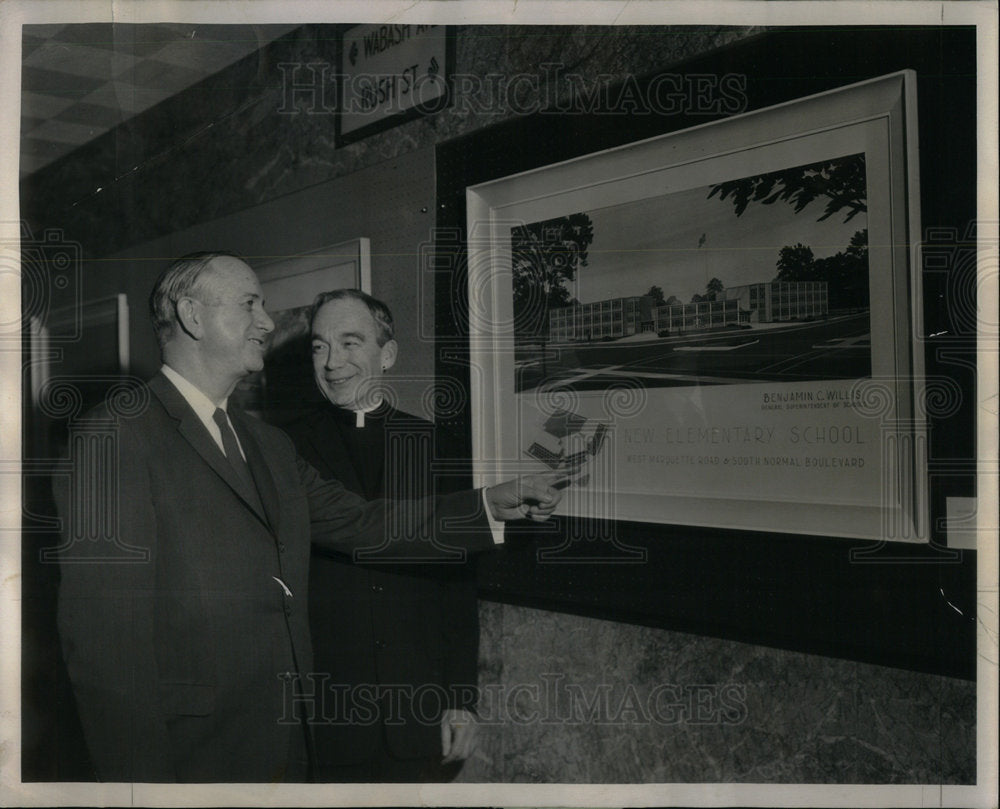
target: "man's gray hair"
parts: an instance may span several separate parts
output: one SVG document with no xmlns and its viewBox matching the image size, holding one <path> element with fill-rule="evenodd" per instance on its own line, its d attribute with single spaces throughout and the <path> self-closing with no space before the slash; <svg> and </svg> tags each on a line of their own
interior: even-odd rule
<svg viewBox="0 0 1000 809">
<path fill-rule="evenodd" d="M 381 347 L 394 338 L 394 323 L 391 311 L 384 302 L 358 289 L 342 288 L 320 293 L 316 298 L 311 306 L 309 321 L 311 332 L 316 315 L 322 306 L 331 301 L 342 300 L 358 300 L 367 306 L 377 326 L 376 337 L 377 345 Z"/>
<path fill-rule="evenodd" d="M 161 273 L 154 286 L 149 299 L 149 314 L 161 349 L 173 334 L 177 323 L 176 305 L 179 300 L 186 297 L 197 297 L 204 292 L 203 285 L 204 271 L 215 258 L 226 257 L 241 259 L 237 254 L 225 251 L 201 251 L 186 255 L 176 260 Z"/>
</svg>

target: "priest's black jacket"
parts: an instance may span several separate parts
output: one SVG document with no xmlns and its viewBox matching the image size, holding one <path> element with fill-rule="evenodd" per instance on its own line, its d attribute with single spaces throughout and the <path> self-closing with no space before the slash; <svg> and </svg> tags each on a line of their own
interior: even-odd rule
<svg viewBox="0 0 1000 809">
<path fill-rule="evenodd" d="M 322 715 L 313 723 L 319 781 L 326 767 L 365 761 L 381 743 L 395 759 L 440 758 L 440 713 L 447 708 L 475 708 L 479 630 L 474 568 L 462 555 L 443 563 L 356 563 L 351 557 L 315 547 L 311 561 L 309 618 L 315 653 L 315 683 L 326 695 L 319 703 Z M 406 499 L 457 490 L 456 479 L 434 461 L 434 424 L 384 404 L 364 415 L 364 426 L 358 426 L 357 414 L 323 402 L 284 428 L 300 453 L 323 477 L 335 479 L 364 498 Z"/>
</svg>

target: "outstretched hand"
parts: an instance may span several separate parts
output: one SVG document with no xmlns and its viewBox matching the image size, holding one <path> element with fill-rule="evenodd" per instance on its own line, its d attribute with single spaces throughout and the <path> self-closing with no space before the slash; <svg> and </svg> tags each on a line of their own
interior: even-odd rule
<svg viewBox="0 0 1000 809">
<path fill-rule="evenodd" d="M 565 473 L 549 473 L 551 474 L 527 475 L 509 480 L 485 490 L 486 499 L 494 519 L 506 521 L 528 519 L 540 522 L 547 520 L 556 508 L 562 497 L 562 490 L 569 481 Z"/>
</svg>

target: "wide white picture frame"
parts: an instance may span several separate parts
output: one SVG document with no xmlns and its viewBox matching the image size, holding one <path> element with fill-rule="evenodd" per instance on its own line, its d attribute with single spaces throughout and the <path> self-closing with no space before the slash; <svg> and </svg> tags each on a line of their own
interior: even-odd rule
<svg viewBox="0 0 1000 809">
<path fill-rule="evenodd" d="M 846 87 L 470 187 L 467 192 L 472 424 L 475 471 L 482 484 L 494 483 L 515 472 L 559 470 L 560 458 L 583 457 L 560 512 L 590 518 L 917 542 L 929 540 L 925 388 L 922 348 L 915 73 L 904 71 Z M 587 211 L 598 217 L 669 207 L 672 197 L 746 178 L 861 155 L 865 169 L 870 351 L 866 372 L 796 377 L 745 374 L 729 379 L 669 373 L 668 350 L 714 350 L 711 333 L 669 335 L 662 340 L 660 379 L 634 365 L 641 343 L 613 339 L 603 347 L 587 336 L 552 341 L 541 326 L 538 341 L 526 351 L 514 305 L 512 241 L 513 230 Z M 655 246 L 662 251 L 705 250 L 705 234 L 696 246 L 671 243 L 671 220 L 650 220 L 646 231 L 663 232 Z M 580 311 L 595 305 L 583 281 L 598 272 L 579 266 L 571 299 Z M 522 384 L 527 364 L 560 370 L 529 387 Z M 749 236 L 718 248 L 751 258 L 756 246 Z M 746 351 L 757 324 L 743 337 L 729 335 L 726 351 Z M 590 363 L 582 356 L 598 349 L 617 349 L 619 357 Z M 575 444 L 567 440 L 566 419 L 575 423 Z M 815 355 L 833 355 L 821 345 L 808 348 Z M 824 327 L 838 318 L 823 313 Z M 651 334 L 642 351 L 660 339 Z"/>
</svg>

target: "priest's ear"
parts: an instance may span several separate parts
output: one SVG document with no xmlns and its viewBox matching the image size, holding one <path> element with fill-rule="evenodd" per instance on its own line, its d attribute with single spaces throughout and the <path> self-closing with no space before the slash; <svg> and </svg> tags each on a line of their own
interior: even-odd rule
<svg viewBox="0 0 1000 809">
<path fill-rule="evenodd" d="M 392 339 L 384 344 L 381 348 L 381 370 L 384 372 L 392 367 L 395 363 L 397 357 L 398 345 L 396 341 Z"/>
</svg>

